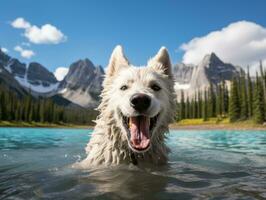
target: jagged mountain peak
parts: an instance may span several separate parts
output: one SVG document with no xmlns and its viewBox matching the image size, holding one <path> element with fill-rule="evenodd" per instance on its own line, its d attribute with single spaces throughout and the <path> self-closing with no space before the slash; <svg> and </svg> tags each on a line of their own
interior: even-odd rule
<svg viewBox="0 0 266 200">
<path fill-rule="evenodd" d="M 40 64 L 36 62 L 31 62 L 28 66 L 24 63 L 20 62 L 17 58 L 12 58 L 1 50 L 0 51 L 0 63 L 7 72 L 19 83 L 21 87 L 27 91 L 31 91 L 31 93 L 35 96 L 40 96 L 47 95 L 53 93 L 57 90 L 58 82 L 55 77 L 53 73 L 52 73 L 43 66 Z"/>
<path fill-rule="evenodd" d="M 30 63 L 28 67 L 17 59 L 9 57 L 7 54 L 0 50 L 0 82 L 1 78 L 5 83 L 10 84 L 14 88 L 21 93 L 23 93 L 24 89 L 30 88 L 30 91 L 36 92 L 36 96 L 50 97 L 54 95 L 59 95 L 68 100 L 83 107 L 94 107 L 99 104 L 100 96 L 104 74 L 104 70 L 102 66 L 96 65 L 88 58 L 80 59 L 70 65 L 68 73 L 62 81 L 58 82 L 52 73 L 39 63 L 35 62 Z M 223 80 L 231 80 L 234 76 L 239 75 L 240 69 L 234 65 L 225 63 L 214 53 L 210 53 L 204 57 L 198 65 L 190 65 L 182 63 L 173 65 L 173 73 L 176 83 L 175 87 L 177 91 L 180 90 L 185 90 L 189 93 L 193 94 L 194 92 L 207 87 L 211 84 L 218 84 Z"/>
<path fill-rule="evenodd" d="M 70 65 L 68 73 L 62 81 L 58 82 L 53 73 L 52 73 L 44 66 L 37 62 L 31 62 L 28 66 L 15 58 L 12 58 L 0 49 L 0 83 L 4 84 L 18 93 L 23 95 L 30 91 L 30 94 L 36 97 L 50 98 L 58 95 L 63 98 L 70 101 L 76 105 L 79 105 L 83 107 L 94 107 L 98 105 L 99 101 L 99 97 L 102 87 L 101 88 L 104 71 L 101 65 L 95 66 L 92 61 L 87 58 L 78 60 Z"/>
<path fill-rule="evenodd" d="M 101 83 L 102 85 L 104 71 L 101 66 L 95 66 L 90 60 L 86 58 L 87 59 L 82 59 L 77 61 L 70 65 L 68 74 L 67 74 L 62 82 L 61 82 L 59 87 L 63 96 L 68 99 L 77 104 L 84 107 L 95 107 L 99 102 L 99 97 L 101 90 Z"/>
<path fill-rule="evenodd" d="M 0 49 L 0 64 L 5 65 L 6 65 L 6 64 L 11 58 L 11 57 L 7 55 L 7 54 L 2 51 L 1 46 Z"/>
<path fill-rule="evenodd" d="M 225 63 L 213 52 L 210 54 L 205 55 L 201 62 L 200 62 L 198 66 L 203 66 L 207 67 L 210 66 L 215 66 L 222 65 Z"/>
<path fill-rule="evenodd" d="M 24 77 L 26 73 L 26 65 L 25 63 L 21 63 L 18 59 L 14 58 L 12 58 L 7 62 L 6 67 L 6 69 L 15 76 L 22 77 Z"/>
<path fill-rule="evenodd" d="M 88 59 L 87 58 L 85 59 L 80 59 L 77 61 L 71 64 L 69 68 L 69 71 L 65 77 L 63 81 L 64 82 L 74 82 L 74 83 L 78 82 L 82 82 L 86 81 L 89 77 L 88 76 L 94 72 L 95 68 L 94 64 Z"/>
<path fill-rule="evenodd" d="M 58 82 L 54 75 L 54 74 L 49 71 L 42 65 L 41 64 L 36 62 L 33 62 L 29 64 L 27 72 L 27 78 L 30 83 L 34 85 L 38 85 L 42 84 L 44 86 L 50 86 L 50 84 L 54 84 Z"/>
<path fill-rule="evenodd" d="M 208 60 L 214 61 L 219 60 L 217 61 L 221 61 L 220 58 L 215 54 L 217 53 L 212 52 L 211 53 L 206 55 L 205 57 L 210 59 Z"/>
<path fill-rule="evenodd" d="M 240 72 L 239 68 L 231 64 L 225 63 L 214 53 L 212 53 L 203 57 L 203 58 L 199 64 L 189 70 L 189 67 L 185 67 L 180 64 L 178 69 L 176 72 L 174 67 L 173 73 L 176 78 L 176 90 L 187 89 L 187 96 L 193 95 L 195 91 L 201 90 L 210 86 L 210 84 L 216 85 L 224 81 L 229 81 L 235 76 L 239 76 Z"/>
<path fill-rule="evenodd" d="M 24 89 L 18 82 L 14 77 L 14 75 L 10 72 L 11 70 L 10 68 L 6 68 L 7 63 L 10 62 L 11 58 L 12 57 L 10 57 L 2 51 L 1 52 L 1 47 L 0 50 L 0 85 L 4 87 L 4 88 L 8 88 L 10 90 L 14 92 L 19 96 L 23 96 L 27 94 L 27 93 Z"/>
<path fill-rule="evenodd" d="M 80 68 L 95 68 L 95 67 L 92 61 L 87 58 L 83 59 L 80 59 L 75 62 L 72 64 L 71 64 L 70 68 L 75 68 L 73 69 Z"/>
<path fill-rule="evenodd" d="M 100 74 L 104 74 L 105 73 L 103 67 L 101 65 L 97 65 L 96 68 L 96 73 Z"/>
</svg>

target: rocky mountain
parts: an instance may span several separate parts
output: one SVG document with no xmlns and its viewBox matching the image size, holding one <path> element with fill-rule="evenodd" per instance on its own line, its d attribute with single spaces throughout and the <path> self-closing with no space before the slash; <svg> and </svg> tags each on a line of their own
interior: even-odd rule
<svg viewBox="0 0 266 200">
<path fill-rule="evenodd" d="M 15 59 L 11 58 L 13 59 L 8 60 L 7 64 L 5 66 L 8 71 L 14 76 L 16 76 L 22 78 L 25 76 L 26 72 L 26 64 L 22 63 L 17 59 Z"/>
<path fill-rule="evenodd" d="M 175 65 L 173 72 L 175 77 L 176 82 L 176 86 L 175 88 L 178 94 L 182 90 L 189 95 L 193 94 L 196 90 L 202 90 L 210 86 L 210 84 L 216 85 L 224 81 L 229 81 L 235 76 L 239 76 L 242 70 L 242 69 L 238 67 L 228 63 L 224 63 L 221 59 L 220 60 L 214 52 L 210 54 L 205 56 L 199 64 L 195 66 L 182 64 Z"/>
<path fill-rule="evenodd" d="M 218 58 L 218 57 L 213 53 L 209 55 L 206 55 L 193 72 L 190 84 L 191 88 L 202 88 L 206 87 L 211 83 L 215 85 L 220 83 L 220 82 L 224 80 L 227 81 L 233 80 L 231 79 L 235 76 L 241 75 L 238 73 L 240 73 L 239 68 L 236 67 L 231 64 L 225 63 Z"/>
<path fill-rule="evenodd" d="M 79 60 L 70 65 L 68 73 L 62 81 L 58 81 L 53 74 L 40 64 L 36 62 L 31 62 L 28 66 L 17 59 L 12 58 L 0 50 L 0 82 L 4 82 L 10 87 L 14 88 L 21 94 L 29 93 L 35 97 L 50 98 L 56 101 L 66 104 L 69 102 L 87 108 L 95 108 L 99 103 L 99 97 L 101 90 L 101 86 L 103 79 L 104 71 L 101 66 L 95 66 L 89 59 Z"/>
<path fill-rule="evenodd" d="M 0 49 L 0 64 L 3 66 L 5 66 L 7 63 L 11 58 L 1 50 L 1 47 Z"/>
<path fill-rule="evenodd" d="M 23 96 L 27 94 L 27 92 L 10 73 L 6 70 L 2 63 L 0 63 L 0 85 L 3 87 L 7 88 L 12 91 L 13 91 L 19 96 Z"/>
<path fill-rule="evenodd" d="M 22 87 L 14 77 L 15 76 L 11 73 L 10 72 L 11 68 L 10 67 L 6 67 L 9 62 L 12 59 L 8 55 L 1 51 L 1 47 L 0 50 L 0 82 L 1 86 L 2 86 L 9 89 L 13 91 L 20 96 L 26 95 L 27 94 L 26 90 Z M 18 73 L 20 73 L 20 69 L 17 69 Z"/>
<path fill-rule="evenodd" d="M 49 72 L 45 67 L 38 63 L 34 62 L 30 63 L 28 67 L 27 68 L 26 64 L 22 63 L 17 59 L 13 58 L 10 57 L 0 50 L 0 62 L 5 70 L 10 73 L 13 77 L 20 85 L 22 87 L 29 92 L 29 91 L 35 96 L 50 96 L 54 94 L 57 90 L 57 88 L 59 84 L 55 77 L 53 73 Z"/>
<path fill-rule="evenodd" d="M 46 68 L 37 62 L 33 62 L 28 65 L 21 63 L 18 59 L 12 58 L 0 50 L 0 82 L 17 91 L 21 95 L 30 92 L 33 96 L 38 97 L 52 98 L 56 101 L 64 102 L 64 104 L 68 104 L 68 102 L 72 102 L 73 105 L 78 105 L 87 108 L 95 108 L 99 103 L 104 71 L 101 66 L 96 66 L 88 59 L 78 60 L 69 66 L 69 72 L 62 81 L 57 81 L 53 73 L 49 72 Z M 175 80 L 175 89 L 178 95 L 182 89 L 187 95 L 192 95 L 196 91 L 204 89 L 211 84 L 215 85 L 219 84 L 222 80 L 229 81 L 235 76 L 239 76 L 242 69 L 231 64 L 225 63 L 213 53 L 206 55 L 198 65 L 177 64 L 173 66 L 173 72 Z"/>
<path fill-rule="evenodd" d="M 178 64 L 173 65 L 173 69 L 172 70 L 175 80 L 176 80 L 181 84 L 187 84 L 191 81 L 192 75 L 193 70 L 195 66 L 193 65 L 186 65 L 182 63 L 178 63 Z"/>
<path fill-rule="evenodd" d="M 40 64 L 35 62 L 29 64 L 27 72 L 27 79 L 30 84 L 35 85 L 40 85 L 40 84 L 45 87 L 49 87 L 50 85 L 55 84 L 58 82 L 53 73 L 50 72 L 44 67 Z"/>
<path fill-rule="evenodd" d="M 99 96 L 102 88 L 101 86 L 103 79 L 104 71 L 101 66 L 95 66 L 88 58 L 83 60 L 79 60 L 70 65 L 68 73 L 60 84 L 59 89 L 62 96 L 71 101 L 81 106 L 86 107 L 96 107 L 99 102 Z"/>
</svg>

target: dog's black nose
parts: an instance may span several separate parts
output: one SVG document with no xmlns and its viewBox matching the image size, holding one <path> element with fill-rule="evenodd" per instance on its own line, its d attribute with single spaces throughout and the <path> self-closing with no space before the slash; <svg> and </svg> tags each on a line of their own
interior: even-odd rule
<svg viewBox="0 0 266 200">
<path fill-rule="evenodd" d="M 151 103 L 151 99 L 148 95 L 140 93 L 136 93 L 138 94 L 134 94 L 131 98 L 130 101 L 131 105 L 136 111 L 141 112 L 146 111 L 149 107 Z"/>
</svg>

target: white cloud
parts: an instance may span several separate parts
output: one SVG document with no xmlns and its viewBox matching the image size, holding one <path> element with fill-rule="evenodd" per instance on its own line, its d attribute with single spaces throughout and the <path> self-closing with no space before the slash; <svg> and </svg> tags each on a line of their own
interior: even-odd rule
<svg viewBox="0 0 266 200">
<path fill-rule="evenodd" d="M 55 70 L 54 74 L 58 81 L 60 81 L 64 79 L 64 78 L 67 74 L 69 70 L 68 68 L 64 67 L 59 67 Z"/>
<path fill-rule="evenodd" d="M 25 34 L 23 35 L 28 38 L 30 42 L 37 44 L 57 44 L 66 40 L 66 38 L 63 33 L 54 26 L 53 26 L 49 24 L 45 24 L 40 28 L 36 26 L 33 26 L 25 30 Z"/>
<path fill-rule="evenodd" d="M 223 61 L 228 62 L 245 67 L 249 65 L 253 67 L 253 71 L 260 59 L 261 60 L 266 61 L 266 28 L 259 25 L 255 23 L 246 21 L 240 21 L 238 22 L 232 23 L 225 27 L 220 30 L 211 32 L 206 35 L 201 37 L 197 37 L 193 39 L 187 43 L 182 44 L 180 47 L 185 52 L 183 58 L 183 63 L 189 63 L 198 64 L 205 55 L 214 52 L 220 57 Z"/>
<path fill-rule="evenodd" d="M 29 59 L 36 54 L 31 50 L 24 49 L 20 46 L 15 46 L 14 49 L 15 51 L 19 52 L 22 57 Z"/>
<path fill-rule="evenodd" d="M 7 53 L 8 53 L 8 49 L 3 47 L 1 49 L 2 52 Z"/>
<path fill-rule="evenodd" d="M 16 19 L 12 22 L 11 21 L 11 25 L 15 28 L 22 29 L 26 29 L 31 27 L 31 24 L 28 22 L 23 18 L 20 17 Z"/>
<path fill-rule="evenodd" d="M 17 18 L 10 24 L 15 28 L 20 28 L 25 29 L 23 35 L 31 42 L 35 44 L 57 44 L 66 41 L 67 37 L 56 27 L 50 24 L 46 24 L 39 27 L 35 25 L 32 25 L 24 19 L 22 18 Z"/>
</svg>

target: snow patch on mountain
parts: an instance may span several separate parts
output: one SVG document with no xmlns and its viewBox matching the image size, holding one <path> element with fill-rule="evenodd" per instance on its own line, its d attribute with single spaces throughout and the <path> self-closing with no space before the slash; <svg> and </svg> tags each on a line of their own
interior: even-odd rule
<svg viewBox="0 0 266 200">
<path fill-rule="evenodd" d="M 12 71 L 10 67 L 12 63 L 11 62 L 7 62 L 9 63 L 5 66 L 5 69 L 10 73 L 12 73 Z"/>
<path fill-rule="evenodd" d="M 63 94 L 67 92 L 67 88 L 64 88 L 58 91 L 59 94 Z"/>
<path fill-rule="evenodd" d="M 17 76 L 13 77 L 19 82 L 19 84 L 25 88 L 26 88 L 37 93 L 42 93 L 40 94 L 47 93 L 56 92 L 58 88 L 59 84 L 59 82 L 54 84 L 50 84 L 49 86 L 44 86 L 40 83 L 39 85 L 33 85 L 28 82 L 27 77 L 22 78 Z"/>
<path fill-rule="evenodd" d="M 190 84 L 182 84 L 178 82 L 175 82 L 174 89 L 177 90 L 186 90 L 190 88 Z"/>
</svg>

